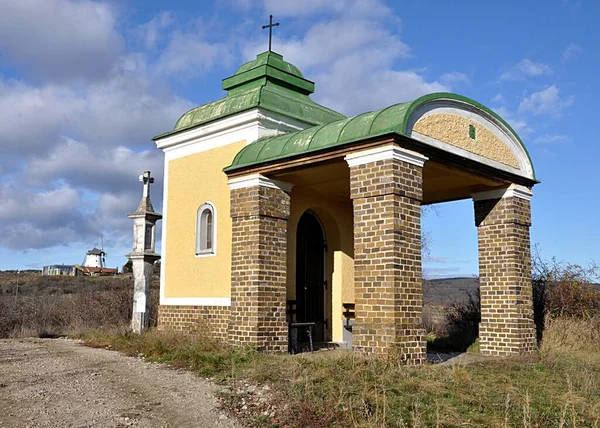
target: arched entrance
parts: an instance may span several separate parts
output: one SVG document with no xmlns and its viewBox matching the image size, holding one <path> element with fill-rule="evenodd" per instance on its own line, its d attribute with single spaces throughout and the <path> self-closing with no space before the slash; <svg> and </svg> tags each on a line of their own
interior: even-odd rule
<svg viewBox="0 0 600 428">
<path fill-rule="evenodd" d="M 306 211 L 300 218 L 297 229 L 296 274 L 296 318 L 298 322 L 314 322 L 313 341 L 320 342 L 328 340 L 326 312 L 326 296 L 325 263 L 326 241 L 323 228 L 317 216 L 310 211 Z M 300 336 L 299 341 L 305 341 L 304 337 Z"/>
</svg>

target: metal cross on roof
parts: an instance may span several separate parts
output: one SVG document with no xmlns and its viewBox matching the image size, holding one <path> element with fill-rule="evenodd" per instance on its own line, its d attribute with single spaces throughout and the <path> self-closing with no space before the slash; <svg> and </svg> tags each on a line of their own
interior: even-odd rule
<svg viewBox="0 0 600 428">
<path fill-rule="evenodd" d="M 145 170 L 143 174 L 139 176 L 139 181 L 144 183 L 143 184 L 143 197 L 145 198 L 149 198 L 149 190 L 150 184 L 154 183 L 154 177 L 151 177 L 151 171 L 146 171 Z"/>
<path fill-rule="evenodd" d="M 273 15 L 270 15 L 270 21 L 269 25 L 263 25 L 262 28 L 263 29 L 269 28 L 269 46 L 268 50 L 271 51 L 272 43 L 272 28 L 280 25 L 279 22 L 275 23 L 273 23 Z"/>
</svg>

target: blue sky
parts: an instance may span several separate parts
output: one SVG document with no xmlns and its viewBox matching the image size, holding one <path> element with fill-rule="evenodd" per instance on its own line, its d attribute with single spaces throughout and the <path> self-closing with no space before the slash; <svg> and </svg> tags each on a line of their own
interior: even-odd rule
<svg viewBox="0 0 600 428">
<path fill-rule="evenodd" d="M 86 250 L 98 244 L 102 234 L 110 265 L 122 265 L 131 243 L 131 222 L 124 214 L 136 207 L 141 191 L 136 177 L 147 168 L 158 178 L 152 194 L 155 207 L 161 207 L 162 155 L 149 138 L 170 129 L 185 110 L 221 97 L 220 81 L 267 47 L 267 32 L 260 29 L 271 12 L 282 25 L 275 29 L 273 48 L 317 83 L 314 99 L 349 116 L 415 98 L 426 93 L 445 90 L 466 95 L 497 111 L 517 130 L 530 152 L 541 184 L 534 188 L 532 240 L 547 258 L 553 256 L 575 263 L 600 262 L 599 195 L 597 117 L 600 32 L 597 28 L 600 3 L 586 0 L 480 2 L 345 0 L 333 1 L 237 0 L 219 1 L 115 1 L 25 0 L 0 2 L 0 246 L 0 269 L 33 268 L 52 263 L 81 263 Z M 440 205 L 426 215 L 422 224 L 431 237 L 431 250 L 424 269 L 430 277 L 477 274 L 477 247 L 471 200 Z"/>
</svg>

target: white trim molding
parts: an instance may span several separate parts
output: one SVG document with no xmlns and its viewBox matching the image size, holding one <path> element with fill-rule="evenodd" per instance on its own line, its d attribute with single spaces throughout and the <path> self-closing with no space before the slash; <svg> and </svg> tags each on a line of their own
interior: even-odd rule
<svg viewBox="0 0 600 428">
<path fill-rule="evenodd" d="M 436 99 L 425 103 L 416 108 L 410 115 L 407 126 L 407 134 L 412 138 L 441 149 L 512 173 L 521 176 L 534 179 L 533 167 L 527 153 L 515 134 L 503 123 L 490 113 L 484 110 L 463 101 L 452 99 Z M 516 158 L 519 165 L 519 169 L 508 166 L 479 155 L 472 153 L 460 148 L 414 131 L 414 126 L 419 120 L 433 114 L 449 114 L 463 117 L 485 128 L 506 145 Z"/>
<path fill-rule="evenodd" d="M 475 193 L 470 195 L 474 201 L 494 199 L 500 199 L 512 197 L 515 197 L 530 201 L 532 198 L 533 193 L 532 193 L 531 189 L 521 185 L 512 184 L 507 188 L 494 190 Z"/>
<path fill-rule="evenodd" d="M 258 186 L 263 187 L 274 188 L 282 190 L 289 193 L 292 189 L 294 185 L 290 183 L 268 178 L 260 174 L 251 174 L 245 176 L 233 178 L 228 181 L 229 188 L 232 190 Z"/>
<path fill-rule="evenodd" d="M 160 300 L 160 305 L 171 306 L 231 306 L 231 298 L 227 297 L 165 297 L 163 293 L 161 293 Z"/>
<path fill-rule="evenodd" d="M 429 158 L 418 153 L 409 150 L 403 149 L 395 145 L 386 145 L 378 147 L 348 154 L 344 158 L 350 167 L 352 167 L 382 160 L 392 159 L 405 162 L 416 166 L 423 167 L 424 164 Z"/>
<path fill-rule="evenodd" d="M 302 130 L 312 125 L 269 112 L 257 108 L 228 117 L 175 134 L 159 138 L 155 141 L 158 148 L 163 150 L 169 159 L 174 159 L 242 141 L 249 144 L 258 139 L 264 137 Z"/>
<path fill-rule="evenodd" d="M 218 234 L 217 223 L 218 225 L 217 216 L 217 212 L 216 205 L 211 201 L 206 201 L 200 205 L 197 211 L 196 219 L 195 254 L 195 258 L 212 257 L 217 256 L 217 244 L 218 240 L 217 238 Z M 212 243 L 212 248 L 207 251 L 199 251 L 199 241 L 201 238 L 201 223 L 200 218 L 203 211 L 208 208 L 212 213 L 213 218 Z"/>
</svg>

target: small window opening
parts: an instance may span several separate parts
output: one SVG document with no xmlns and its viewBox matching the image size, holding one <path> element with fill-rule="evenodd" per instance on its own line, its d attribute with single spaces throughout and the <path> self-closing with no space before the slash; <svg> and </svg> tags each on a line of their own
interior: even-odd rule
<svg viewBox="0 0 600 428">
<path fill-rule="evenodd" d="M 469 137 L 474 140 L 476 139 L 476 129 L 473 125 L 469 125 Z"/>
<path fill-rule="evenodd" d="M 197 221 L 196 242 L 196 255 L 201 255 L 214 254 L 215 234 L 215 226 L 214 209 L 211 204 L 205 203 L 199 208 Z"/>
</svg>

